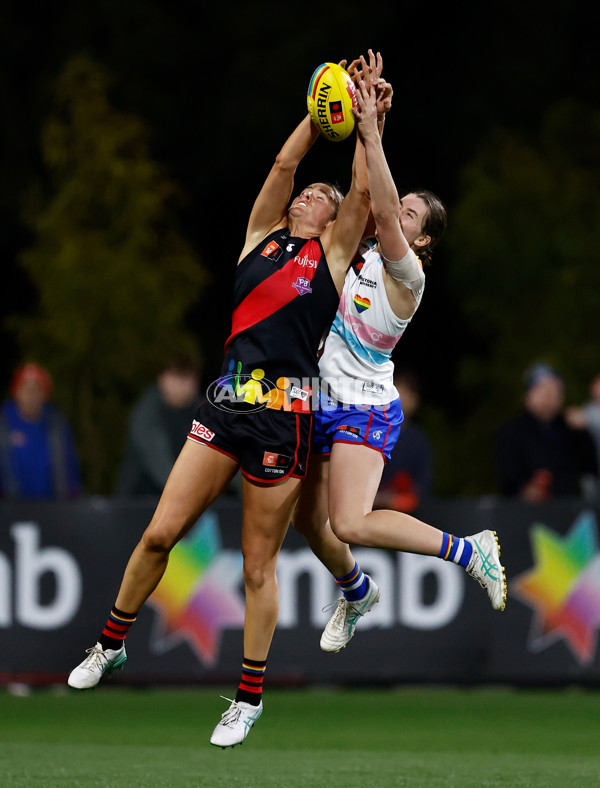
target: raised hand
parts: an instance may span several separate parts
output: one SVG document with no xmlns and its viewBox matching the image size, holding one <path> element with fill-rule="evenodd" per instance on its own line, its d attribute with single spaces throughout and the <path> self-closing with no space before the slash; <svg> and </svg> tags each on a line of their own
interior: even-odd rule
<svg viewBox="0 0 600 788">
<path fill-rule="evenodd" d="M 378 119 L 377 98 L 376 88 L 374 84 L 367 84 L 364 80 L 359 79 L 356 85 L 356 90 L 357 106 L 352 110 L 357 123 L 359 133 L 365 139 L 373 133 L 378 135 L 378 130 L 377 123 Z"/>
<path fill-rule="evenodd" d="M 361 78 L 368 86 L 377 83 L 381 76 L 383 65 L 383 61 L 379 51 L 376 56 L 370 48 L 368 52 L 369 61 L 368 65 L 364 56 L 354 60 L 346 69 L 356 85 Z"/>
<path fill-rule="evenodd" d="M 392 103 L 393 88 L 391 84 L 387 82 L 382 78 L 380 78 L 376 86 L 377 110 L 378 120 L 383 120 L 386 113 L 390 110 Z"/>
</svg>

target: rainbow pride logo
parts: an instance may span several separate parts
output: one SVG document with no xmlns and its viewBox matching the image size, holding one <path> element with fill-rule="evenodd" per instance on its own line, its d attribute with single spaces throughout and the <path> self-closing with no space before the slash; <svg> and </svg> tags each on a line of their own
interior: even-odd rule
<svg viewBox="0 0 600 788">
<path fill-rule="evenodd" d="M 171 553 L 167 570 L 160 583 L 148 601 L 159 614 L 151 648 L 156 653 L 164 653 L 184 641 L 190 645 L 201 662 L 208 667 L 214 666 L 218 660 L 222 631 L 227 628 L 243 628 L 245 606 L 242 588 L 242 555 L 237 551 L 223 550 L 216 513 L 207 512 L 196 524 L 187 536 L 178 543 Z"/>
<path fill-rule="evenodd" d="M 330 68 L 330 67 L 327 63 L 323 63 L 315 69 L 310 79 L 307 94 L 314 100 L 316 100 L 317 89 L 321 79 Z"/>
<path fill-rule="evenodd" d="M 529 646 L 532 651 L 540 651 L 562 638 L 580 664 L 587 665 L 594 661 L 597 645 L 597 631 L 600 624 L 600 555 L 596 520 L 593 512 L 583 512 L 575 521 L 568 533 L 563 537 L 541 524 L 536 524 L 529 530 L 535 566 L 512 581 L 511 592 L 523 602 L 533 609 L 535 614 L 529 638 Z"/>
<path fill-rule="evenodd" d="M 371 303 L 369 299 L 365 297 L 358 296 L 358 294 L 354 296 L 354 303 L 359 314 L 361 313 L 370 307 Z"/>
</svg>

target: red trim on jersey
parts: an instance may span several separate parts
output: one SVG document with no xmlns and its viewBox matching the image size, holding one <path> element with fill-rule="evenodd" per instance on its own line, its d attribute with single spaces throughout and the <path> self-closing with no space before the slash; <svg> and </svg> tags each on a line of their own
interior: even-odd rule
<svg viewBox="0 0 600 788">
<path fill-rule="evenodd" d="M 296 443 L 293 460 L 290 470 L 284 474 L 272 479 L 262 479 L 251 474 L 241 468 L 241 474 L 251 481 L 255 481 L 264 484 L 273 484 L 288 478 L 295 478 L 304 479 L 306 475 L 310 453 L 310 446 L 312 435 L 313 420 L 311 419 L 310 431 L 308 438 L 308 448 L 304 476 L 294 472 L 298 463 L 298 455 L 301 442 L 300 419 L 300 414 L 295 414 L 296 422 Z"/>
<path fill-rule="evenodd" d="M 225 352 L 235 336 L 272 315 L 299 296 L 299 292 L 293 285 L 300 276 L 312 282 L 322 255 L 322 246 L 316 241 L 310 238 L 299 251 L 297 255 L 286 263 L 283 267 L 272 274 L 254 288 L 233 311 L 231 333 L 225 344 Z M 307 258 L 315 261 L 316 265 L 312 267 L 307 265 L 303 266 L 297 262 L 297 258 Z"/>
<path fill-rule="evenodd" d="M 362 446 L 368 448 L 381 454 L 386 462 L 385 454 L 383 450 L 378 447 L 372 445 L 365 442 L 359 443 L 352 441 L 343 440 L 334 438 L 331 442 L 337 444 L 342 444 L 354 446 Z M 330 456 L 331 452 L 325 452 L 318 455 L 319 456 Z"/>
</svg>

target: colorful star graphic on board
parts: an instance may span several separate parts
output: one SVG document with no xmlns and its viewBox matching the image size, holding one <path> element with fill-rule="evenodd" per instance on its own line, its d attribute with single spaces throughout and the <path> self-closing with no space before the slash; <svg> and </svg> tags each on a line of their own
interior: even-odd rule
<svg viewBox="0 0 600 788">
<path fill-rule="evenodd" d="M 593 512 L 583 512 L 575 521 L 568 533 L 562 537 L 542 524 L 536 524 L 531 528 L 530 535 L 535 566 L 512 581 L 511 591 L 536 612 L 530 636 L 531 650 L 542 650 L 562 637 L 578 661 L 583 664 L 590 664 L 595 656 L 600 618 L 600 554 L 596 521 Z"/>
<path fill-rule="evenodd" d="M 216 513 L 209 512 L 199 520 L 188 535 L 178 543 L 171 553 L 168 568 L 161 582 L 148 601 L 160 615 L 152 648 L 161 654 L 186 640 L 204 665 L 210 667 L 217 663 L 222 630 L 226 628 L 243 628 L 245 605 L 240 589 L 242 578 L 242 556 L 236 551 L 223 551 Z"/>
</svg>

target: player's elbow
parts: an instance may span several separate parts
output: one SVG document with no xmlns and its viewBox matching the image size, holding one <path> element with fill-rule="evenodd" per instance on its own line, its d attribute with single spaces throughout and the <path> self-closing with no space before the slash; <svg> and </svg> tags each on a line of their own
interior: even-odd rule
<svg viewBox="0 0 600 788">
<path fill-rule="evenodd" d="M 367 201 L 370 204 L 371 197 L 368 182 L 369 181 L 357 178 L 352 180 L 351 189 L 361 200 Z"/>
<path fill-rule="evenodd" d="M 378 205 L 372 206 L 372 211 L 374 220 L 378 229 L 385 229 L 399 223 L 399 216 L 400 208 L 398 204 L 392 201 L 382 205 Z"/>
<path fill-rule="evenodd" d="M 280 152 L 276 157 L 273 167 L 274 170 L 286 175 L 295 173 L 299 162 L 289 157 L 284 152 Z"/>
</svg>

